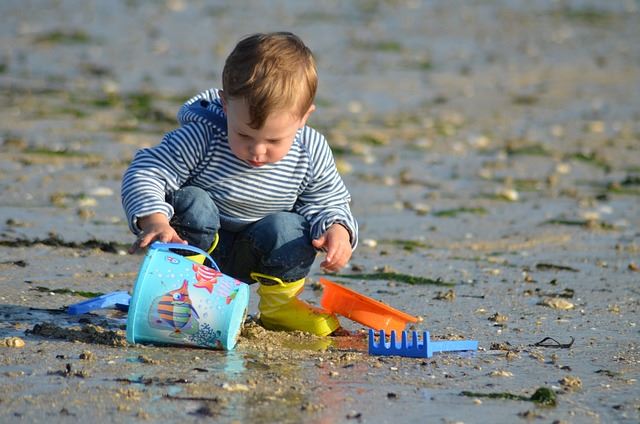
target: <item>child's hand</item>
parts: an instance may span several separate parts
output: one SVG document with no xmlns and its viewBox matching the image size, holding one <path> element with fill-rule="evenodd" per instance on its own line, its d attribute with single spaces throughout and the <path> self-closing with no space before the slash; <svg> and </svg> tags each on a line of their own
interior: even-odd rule
<svg viewBox="0 0 640 424">
<path fill-rule="evenodd" d="M 312 241 L 312 245 L 317 249 L 326 251 L 326 259 L 319 265 L 324 269 L 330 271 L 338 271 L 347 264 L 352 254 L 352 249 L 350 241 L 350 234 L 346 228 L 339 224 L 332 224 L 328 230 L 317 239 Z"/>
<path fill-rule="evenodd" d="M 179 237 L 176 231 L 170 225 L 167 216 L 161 213 L 158 213 L 140 218 L 137 223 L 141 231 L 138 235 L 138 237 L 129 249 L 129 253 L 134 253 L 138 250 L 146 247 L 155 241 L 158 241 L 166 243 L 180 243 L 187 244 L 187 242 Z"/>
</svg>

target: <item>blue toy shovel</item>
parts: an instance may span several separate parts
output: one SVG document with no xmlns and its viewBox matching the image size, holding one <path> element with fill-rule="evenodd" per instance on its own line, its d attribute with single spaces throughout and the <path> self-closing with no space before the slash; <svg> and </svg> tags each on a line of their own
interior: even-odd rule
<svg viewBox="0 0 640 424">
<path fill-rule="evenodd" d="M 420 341 L 417 331 L 412 331 L 412 336 L 410 340 L 407 331 L 402 331 L 401 336 L 401 342 L 398 343 L 395 331 L 391 331 L 390 341 L 386 342 L 386 335 L 384 330 L 380 330 L 379 335 L 379 340 L 376 344 L 374 329 L 369 329 L 369 337 L 368 352 L 373 355 L 398 356 L 420 358 L 431 358 L 434 353 L 441 352 L 478 350 L 478 342 L 470 340 L 458 341 L 430 341 L 429 331 L 424 331 Z"/>
<path fill-rule="evenodd" d="M 84 314 L 97 309 L 116 308 L 120 310 L 127 311 L 131 297 L 127 291 L 117 291 L 115 292 L 109 293 L 81 302 L 68 306 L 67 313 L 74 315 Z"/>
</svg>

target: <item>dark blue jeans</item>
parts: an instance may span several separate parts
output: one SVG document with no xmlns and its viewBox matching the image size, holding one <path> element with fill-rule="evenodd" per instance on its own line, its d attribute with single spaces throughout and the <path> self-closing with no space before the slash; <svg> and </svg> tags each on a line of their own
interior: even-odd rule
<svg viewBox="0 0 640 424">
<path fill-rule="evenodd" d="M 222 272 L 249 284 L 253 282 L 249 276 L 251 272 L 257 272 L 281 278 L 285 282 L 299 280 L 308 274 L 316 256 L 316 249 L 311 245 L 310 225 L 302 215 L 290 212 L 281 212 L 268 216 L 237 231 L 232 231 L 222 228 L 218 208 L 205 190 L 193 186 L 187 186 L 167 195 L 167 202 L 174 207 L 174 215 L 170 222 L 181 238 L 185 239 L 190 244 L 206 251 L 210 248 L 217 232 L 219 236 L 219 242 L 212 255 Z"/>
</svg>

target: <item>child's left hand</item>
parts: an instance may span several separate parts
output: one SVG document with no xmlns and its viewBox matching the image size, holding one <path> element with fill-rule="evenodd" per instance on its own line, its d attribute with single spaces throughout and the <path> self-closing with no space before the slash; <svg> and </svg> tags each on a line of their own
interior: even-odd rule
<svg viewBox="0 0 640 424">
<path fill-rule="evenodd" d="M 326 259 L 319 265 L 325 270 L 334 272 L 339 270 L 347 264 L 352 254 L 352 249 L 350 241 L 350 235 L 347 229 L 343 226 L 339 224 L 332 224 L 328 230 L 317 239 L 312 241 L 312 245 L 317 249 L 326 251 Z"/>
</svg>

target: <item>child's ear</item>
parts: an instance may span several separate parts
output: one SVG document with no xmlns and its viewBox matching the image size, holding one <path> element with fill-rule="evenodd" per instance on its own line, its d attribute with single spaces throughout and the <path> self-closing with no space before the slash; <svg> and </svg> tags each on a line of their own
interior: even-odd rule
<svg viewBox="0 0 640 424">
<path fill-rule="evenodd" d="M 311 104 L 309 108 L 301 120 L 300 128 L 304 127 L 306 125 L 306 121 L 307 121 L 309 117 L 315 110 L 316 109 L 315 104 Z"/>
</svg>

